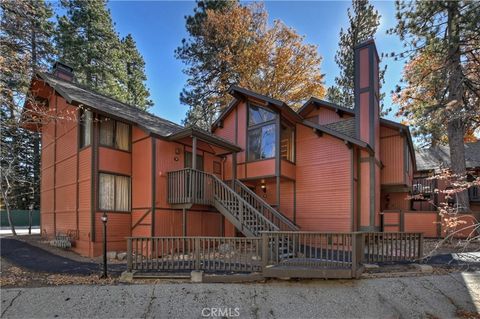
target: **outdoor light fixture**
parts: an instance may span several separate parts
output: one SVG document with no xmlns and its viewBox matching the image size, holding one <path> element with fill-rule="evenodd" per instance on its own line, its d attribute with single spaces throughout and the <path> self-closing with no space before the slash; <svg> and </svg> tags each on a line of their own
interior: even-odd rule
<svg viewBox="0 0 480 319">
<path fill-rule="evenodd" d="M 265 193 L 266 193 L 266 185 L 264 181 L 262 181 L 261 186 L 262 191 Z"/>
<path fill-rule="evenodd" d="M 108 219 L 106 212 L 105 211 L 101 217 L 101 220 L 103 224 L 103 273 L 101 277 L 102 278 L 107 278 L 107 226 L 106 228 Z"/>
</svg>

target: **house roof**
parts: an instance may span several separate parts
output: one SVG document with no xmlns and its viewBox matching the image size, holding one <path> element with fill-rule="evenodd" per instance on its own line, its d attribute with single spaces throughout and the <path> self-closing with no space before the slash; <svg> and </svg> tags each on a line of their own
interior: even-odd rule
<svg viewBox="0 0 480 319">
<path fill-rule="evenodd" d="M 433 170 L 442 168 L 450 166 L 450 155 L 449 146 L 445 145 L 441 145 L 425 149 L 418 149 L 415 151 L 415 155 L 417 163 L 417 167 L 418 171 Z M 480 141 L 469 143 L 465 144 L 465 159 L 467 168 L 475 168 L 480 167 Z"/>
<path fill-rule="evenodd" d="M 341 132 L 330 127 L 326 125 L 321 125 L 307 120 L 303 120 L 302 124 L 303 124 L 314 129 L 318 131 L 332 136 L 337 138 L 342 139 L 346 142 L 348 142 L 357 145 L 362 148 L 366 148 L 369 152 L 373 152 L 373 149 L 366 143 L 350 135 L 347 135 L 346 132 Z"/>
<path fill-rule="evenodd" d="M 334 103 L 323 100 L 313 97 L 311 97 L 297 112 L 299 115 L 304 116 L 309 112 L 310 112 L 311 108 L 315 106 L 321 106 L 334 110 L 338 112 L 342 112 L 353 116 L 355 115 L 355 111 L 352 109 L 344 107 Z"/>
<path fill-rule="evenodd" d="M 173 140 L 175 136 L 181 136 L 178 134 L 193 133 L 193 132 L 201 138 L 208 138 L 208 142 L 232 151 L 237 151 L 242 148 L 226 140 L 198 128 L 188 128 L 167 120 L 135 107 L 89 89 L 76 83 L 61 79 L 48 73 L 38 72 L 37 76 L 44 81 L 67 100 L 67 102 L 85 105 L 101 113 L 107 114 L 115 118 L 134 124 L 157 136 Z"/>
<path fill-rule="evenodd" d="M 350 118 L 348 119 L 338 121 L 327 124 L 324 125 L 324 126 L 351 137 L 356 138 L 355 122 L 355 118 Z"/>
</svg>

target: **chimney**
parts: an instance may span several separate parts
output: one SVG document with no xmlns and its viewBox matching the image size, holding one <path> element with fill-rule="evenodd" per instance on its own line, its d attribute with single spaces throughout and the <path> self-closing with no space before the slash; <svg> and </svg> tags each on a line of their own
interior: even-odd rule
<svg viewBox="0 0 480 319">
<path fill-rule="evenodd" d="M 74 79 L 74 75 L 73 68 L 64 63 L 57 61 L 53 65 L 52 69 L 52 73 L 53 75 L 62 79 L 68 81 L 72 82 Z"/>
<path fill-rule="evenodd" d="M 378 137 L 376 130 L 378 126 L 379 118 L 379 59 L 374 40 L 370 39 L 357 45 L 354 50 L 354 63 L 355 67 L 354 90 L 355 103 L 356 131 L 357 138 L 369 144 L 375 151 L 377 148 L 376 137 Z"/>
<path fill-rule="evenodd" d="M 370 39 L 357 45 L 354 49 L 354 65 L 355 69 L 354 86 L 355 110 L 355 125 L 357 138 L 367 143 L 373 151 L 362 150 L 358 151 L 359 162 L 359 172 L 362 182 L 357 195 L 360 203 L 359 208 L 359 231 L 376 231 L 380 229 L 380 164 L 379 137 L 380 133 L 379 116 L 379 59 L 374 40 Z"/>
</svg>

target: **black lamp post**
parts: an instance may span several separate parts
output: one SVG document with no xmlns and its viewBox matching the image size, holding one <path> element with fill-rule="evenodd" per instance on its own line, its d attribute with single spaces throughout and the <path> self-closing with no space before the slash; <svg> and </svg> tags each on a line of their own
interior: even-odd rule
<svg viewBox="0 0 480 319">
<path fill-rule="evenodd" d="M 108 218 L 106 212 L 104 212 L 101 218 L 101 220 L 103 224 L 103 275 L 100 277 L 104 278 L 107 278 L 107 224 Z"/>
</svg>

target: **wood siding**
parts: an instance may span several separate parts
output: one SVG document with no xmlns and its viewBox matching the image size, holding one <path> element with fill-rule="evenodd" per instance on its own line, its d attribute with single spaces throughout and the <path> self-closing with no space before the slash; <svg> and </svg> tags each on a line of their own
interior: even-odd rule
<svg viewBox="0 0 480 319">
<path fill-rule="evenodd" d="M 381 185 L 398 185 L 405 184 L 404 173 L 404 161 L 405 157 L 404 150 L 405 143 L 404 138 L 398 131 L 382 126 L 380 129 L 380 158 L 383 165 L 381 180 Z"/>
<path fill-rule="evenodd" d="M 296 174 L 297 180 L 296 188 L 297 200 L 297 223 L 302 230 L 329 231 L 351 231 L 351 197 L 352 193 L 351 156 L 350 149 L 340 140 L 327 135 L 319 137 L 308 128 L 302 125 L 297 125 L 297 170 Z"/>
</svg>

